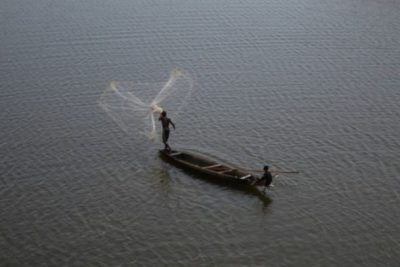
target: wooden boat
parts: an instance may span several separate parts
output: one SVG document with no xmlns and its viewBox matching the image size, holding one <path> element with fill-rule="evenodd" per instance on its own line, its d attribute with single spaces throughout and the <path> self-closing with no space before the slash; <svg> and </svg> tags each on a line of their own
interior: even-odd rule
<svg viewBox="0 0 400 267">
<path fill-rule="evenodd" d="M 188 152 L 174 150 L 169 152 L 164 150 L 159 150 L 159 154 L 161 158 L 170 163 L 185 170 L 199 174 L 204 178 L 215 182 L 232 185 L 247 190 L 261 192 L 264 187 L 258 188 L 258 178 L 252 174 L 216 161 Z"/>
</svg>

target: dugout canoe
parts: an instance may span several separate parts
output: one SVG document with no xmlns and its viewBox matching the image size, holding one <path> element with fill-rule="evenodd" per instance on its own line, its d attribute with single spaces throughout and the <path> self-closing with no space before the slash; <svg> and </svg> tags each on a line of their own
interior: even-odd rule
<svg viewBox="0 0 400 267">
<path fill-rule="evenodd" d="M 216 182 L 235 186 L 247 190 L 261 192 L 264 187 L 258 186 L 256 182 L 258 178 L 253 174 L 214 160 L 192 153 L 184 151 L 178 151 L 174 150 L 169 152 L 164 150 L 159 150 L 159 154 L 162 159 L 184 170 L 195 173 L 200 174 L 201 177 Z"/>
</svg>

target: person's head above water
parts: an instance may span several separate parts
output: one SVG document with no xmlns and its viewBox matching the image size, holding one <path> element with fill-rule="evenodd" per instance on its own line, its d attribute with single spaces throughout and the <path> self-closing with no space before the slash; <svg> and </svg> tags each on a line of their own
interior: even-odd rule
<svg viewBox="0 0 400 267">
<path fill-rule="evenodd" d="M 167 112 L 166 111 L 162 111 L 161 115 L 164 117 L 166 116 Z"/>
<path fill-rule="evenodd" d="M 269 168 L 268 164 L 267 166 L 266 164 L 263 169 L 265 170 L 263 171 L 267 171 Z"/>
</svg>

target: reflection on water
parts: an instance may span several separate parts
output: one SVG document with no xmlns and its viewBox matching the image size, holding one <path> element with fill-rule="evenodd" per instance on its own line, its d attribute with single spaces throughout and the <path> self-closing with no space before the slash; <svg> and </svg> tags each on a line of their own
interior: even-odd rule
<svg viewBox="0 0 400 267">
<path fill-rule="evenodd" d="M 303 266 L 397 266 L 400 248 L 399 205 L 400 147 L 399 136 L 400 97 L 398 67 L 400 62 L 399 7 L 395 1 L 223 1 L 171 1 L 167 3 L 143 1 L 36 1 L 34 5 L 8 0 L 3 0 L 0 20 L 2 27 L 0 74 L 0 175 L 1 265 L 8 266 L 137 266 L 211 266 L 261 266 L 266 265 Z M 166 106 L 178 128 L 171 132 L 170 142 L 173 147 L 194 150 L 237 166 L 255 170 L 267 163 L 275 168 L 302 170 L 296 175 L 280 175 L 263 197 L 209 182 L 162 162 L 157 155 L 158 145 L 147 142 L 138 135 L 133 123 L 128 134 L 120 129 L 96 103 L 111 80 L 150 84 L 167 81 L 170 71 L 177 67 L 184 68 L 194 78 L 193 96 L 179 115 L 174 117 L 173 105 Z"/>
</svg>

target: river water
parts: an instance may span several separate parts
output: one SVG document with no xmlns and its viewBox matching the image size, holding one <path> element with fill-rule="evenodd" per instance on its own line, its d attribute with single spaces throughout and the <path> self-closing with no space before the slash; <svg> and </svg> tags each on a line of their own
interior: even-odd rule
<svg viewBox="0 0 400 267">
<path fill-rule="evenodd" d="M 1 39 L 0 44 L 0 266 L 398 266 L 400 257 L 400 106 L 400 4 L 394 0 L 299 0 L 253 1 L 249 0 L 93 1 L 24 1 L 2 0 L 0 4 Z M 258 169 L 267 164 L 276 169 L 299 170 L 299 174 L 278 175 L 264 200 L 246 193 L 202 180 L 165 163 L 156 155 L 160 144 L 154 144 L 133 132 L 129 134 L 122 131 L 98 105 L 98 100 L 110 80 L 134 81 L 142 83 L 165 82 L 175 67 L 183 68 L 192 75 L 194 82 L 193 94 L 179 117 L 173 118 L 178 128 L 171 133 L 170 145 L 214 157 L 245 168 Z"/>
</svg>

